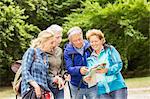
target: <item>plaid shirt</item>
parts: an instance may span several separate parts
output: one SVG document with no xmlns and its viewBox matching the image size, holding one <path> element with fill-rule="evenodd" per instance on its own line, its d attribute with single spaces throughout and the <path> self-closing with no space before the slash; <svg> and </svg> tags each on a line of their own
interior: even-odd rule
<svg viewBox="0 0 150 99">
<path fill-rule="evenodd" d="M 48 56 L 47 54 L 42 52 L 39 48 L 35 49 L 33 48 L 29 48 L 25 53 L 22 60 L 22 76 L 21 91 L 21 95 L 22 95 L 27 91 L 28 91 L 30 86 L 29 83 L 30 81 L 34 81 L 41 86 L 44 90 L 49 91 L 50 91 L 50 90 L 48 86 L 48 77 L 49 79 L 48 72 L 48 66 L 49 68 L 48 60 Z M 44 63 L 44 58 L 46 55 L 46 63 Z"/>
</svg>

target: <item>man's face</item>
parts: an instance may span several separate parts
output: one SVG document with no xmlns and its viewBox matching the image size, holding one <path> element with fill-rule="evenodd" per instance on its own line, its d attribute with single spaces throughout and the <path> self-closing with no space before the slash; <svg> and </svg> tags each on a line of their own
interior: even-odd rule
<svg viewBox="0 0 150 99">
<path fill-rule="evenodd" d="M 77 48 L 81 48 L 83 45 L 83 38 L 81 34 L 75 34 L 71 36 L 70 39 L 71 43 Z"/>
</svg>

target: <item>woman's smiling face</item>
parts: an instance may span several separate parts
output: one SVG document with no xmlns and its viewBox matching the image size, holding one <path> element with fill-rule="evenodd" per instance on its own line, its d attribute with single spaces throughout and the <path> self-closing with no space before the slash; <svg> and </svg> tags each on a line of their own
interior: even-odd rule
<svg viewBox="0 0 150 99">
<path fill-rule="evenodd" d="M 100 40 L 100 38 L 98 36 L 94 35 L 89 38 L 89 39 L 91 46 L 93 49 L 94 50 L 96 51 L 101 49 L 101 47 L 103 44 L 102 40 Z"/>
</svg>

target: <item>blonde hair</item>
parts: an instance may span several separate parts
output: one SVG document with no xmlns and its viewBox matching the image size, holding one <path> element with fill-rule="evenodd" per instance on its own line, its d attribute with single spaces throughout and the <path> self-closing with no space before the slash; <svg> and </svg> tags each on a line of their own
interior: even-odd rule
<svg viewBox="0 0 150 99">
<path fill-rule="evenodd" d="M 104 35 L 101 30 L 93 29 L 89 30 L 88 30 L 86 34 L 86 38 L 89 40 L 91 36 L 95 36 L 94 35 L 98 36 L 100 40 L 103 40 L 103 45 L 106 41 Z"/>
<path fill-rule="evenodd" d="M 31 45 L 30 46 L 34 48 L 40 47 L 42 45 L 40 44 L 44 44 L 42 43 L 48 40 L 52 37 L 54 37 L 54 33 L 52 31 L 48 31 L 44 30 L 40 32 L 37 38 L 32 40 L 31 43 Z"/>
</svg>

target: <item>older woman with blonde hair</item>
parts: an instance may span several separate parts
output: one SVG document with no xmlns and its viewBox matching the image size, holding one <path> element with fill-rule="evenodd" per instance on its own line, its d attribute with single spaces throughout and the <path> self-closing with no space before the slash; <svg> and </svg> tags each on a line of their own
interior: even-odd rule
<svg viewBox="0 0 150 99">
<path fill-rule="evenodd" d="M 99 99 L 127 99 L 127 88 L 125 84 L 125 82 L 121 74 L 121 70 L 123 65 L 119 52 L 111 45 L 105 44 L 105 39 L 104 35 L 101 31 L 96 29 L 91 29 L 93 30 L 89 30 L 86 34 L 86 38 L 90 41 L 91 46 L 93 49 L 93 51 L 90 57 L 87 59 L 88 65 L 91 69 L 92 66 L 97 66 L 96 70 L 97 76 L 98 96 L 96 97 Z M 88 80 L 90 80 L 89 78 Z"/>
<path fill-rule="evenodd" d="M 64 99 L 64 89 L 65 79 L 64 81 L 63 76 L 65 69 L 64 71 L 63 56 L 63 52 L 61 48 L 59 47 L 62 40 L 62 36 L 63 28 L 60 26 L 56 24 L 53 24 L 49 26 L 46 30 L 48 31 L 52 31 L 54 34 L 54 36 L 56 40 L 56 47 L 53 53 L 49 53 L 48 55 L 49 59 L 49 66 L 50 64 L 49 73 L 50 78 L 51 76 L 52 83 L 49 84 L 49 86 L 51 90 L 52 91 L 55 98 L 56 99 Z"/>
<path fill-rule="evenodd" d="M 40 32 L 37 38 L 31 41 L 30 49 L 29 47 L 23 56 L 22 61 L 22 76 L 21 91 L 21 95 L 23 99 L 29 99 L 29 97 L 27 96 L 30 91 L 30 90 L 34 89 L 35 93 L 35 96 L 30 97 L 30 99 L 41 99 L 44 93 L 45 98 L 43 99 L 50 99 L 50 93 L 51 91 L 48 86 L 48 82 L 49 78 L 48 73 L 49 64 L 48 61 L 48 57 L 47 52 L 53 52 L 56 46 L 55 40 L 53 32 L 48 32 L 45 30 L 41 32 Z"/>
</svg>

